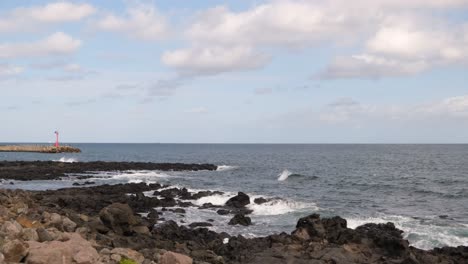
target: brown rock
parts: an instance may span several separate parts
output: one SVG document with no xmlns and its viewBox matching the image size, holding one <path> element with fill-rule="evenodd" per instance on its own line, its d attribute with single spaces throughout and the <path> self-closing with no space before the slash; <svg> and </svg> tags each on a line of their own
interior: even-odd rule
<svg viewBox="0 0 468 264">
<path fill-rule="evenodd" d="M 33 241 L 29 241 L 29 253 L 26 259 L 26 263 L 31 264 L 52 264 L 73 263 L 90 264 L 97 263 L 99 259 L 99 255 L 97 252 L 92 246 L 90 242 L 84 239 L 78 234 L 73 233 L 67 235 L 69 239 L 64 242 L 58 241 L 54 241 L 41 243 Z"/>
<path fill-rule="evenodd" d="M 36 229 L 32 228 L 23 228 L 23 229 L 20 235 L 21 239 L 25 241 L 38 241 L 39 239 L 38 232 L 37 234 Z"/>
<path fill-rule="evenodd" d="M 128 259 L 130 259 L 138 263 L 143 263 L 144 259 L 145 260 L 144 256 L 140 253 L 134 250 L 126 248 L 115 248 L 111 250 L 111 254 L 115 254 L 119 255 Z"/>
<path fill-rule="evenodd" d="M 128 204 L 114 203 L 104 208 L 100 211 L 99 216 L 102 222 L 108 227 L 113 229 L 117 234 L 121 235 L 130 232 L 130 227 L 137 224 L 137 220 L 134 215 L 133 211 Z"/>
<path fill-rule="evenodd" d="M 177 253 L 171 251 L 167 251 L 161 256 L 160 263 L 163 264 L 192 264 L 193 262 L 192 258 L 188 257 L 188 256 Z"/>
<path fill-rule="evenodd" d="M 16 239 L 14 240 L 6 242 L 1 248 L 1 251 L 3 254 L 6 262 L 20 262 L 28 253 L 28 245 L 25 243 L 19 240 Z"/>
<path fill-rule="evenodd" d="M 16 220 L 22 227 L 27 228 L 38 228 L 42 226 L 40 222 L 38 221 L 32 220 L 28 218 L 28 217 L 24 215 L 21 215 L 17 217 Z"/>
</svg>

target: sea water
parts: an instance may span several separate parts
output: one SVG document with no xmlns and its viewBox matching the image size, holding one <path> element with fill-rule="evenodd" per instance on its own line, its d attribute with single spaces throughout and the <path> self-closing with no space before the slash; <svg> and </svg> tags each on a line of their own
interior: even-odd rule
<svg viewBox="0 0 468 264">
<path fill-rule="evenodd" d="M 404 235 L 413 246 L 424 249 L 445 246 L 468 245 L 468 145 L 338 145 L 200 144 L 73 144 L 82 149 L 83 153 L 63 154 L 12 153 L 0 153 L 0 160 L 53 160 L 61 162 L 92 161 L 96 160 L 113 161 L 173 162 L 194 163 L 212 163 L 219 166 L 217 171 L 180 172 L 139 171 L 93 173 L 90 180 L 96 184 L 138 182 L 158 182 L 194 190 L 217 190 L 225 193 L 202 198 L 193 203 L 200 205 L 207 203 L 222 205 L 239 191 L 249 194 L 252 200 L 259 197 L 269 198 L 269 202 L 261 205 L 251 204 L 253 225 L 248 227 L 227 226 L 230 216 L 218 216 L 215 211 L 187 207 L 187 213 L 183 215 L 167 212 L 165 218 L 187 223 L 213 219 L 213 230 L 248 236 L 257 236 L 280 232 L 292 232 L 298 218 L 313 213 L 319 213 L 324 217 L 338 215 L 346 219 L 349 227 L 354 228 L 367 222 L 382 223 L 391 222 L 404 231 Z M 61 181 L 44 181 L 16 182 L 13 186 L 4 180 L 0 188 L 49 189 L 69 187 L 78 180 L 72 178 Z"/>
</svg>

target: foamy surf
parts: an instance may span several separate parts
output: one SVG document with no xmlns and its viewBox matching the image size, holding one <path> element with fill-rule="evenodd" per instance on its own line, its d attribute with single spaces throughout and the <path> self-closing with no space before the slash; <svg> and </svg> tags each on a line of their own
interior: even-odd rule
<svg viewBox="0 0 468 264">
<path fill-rule="evenodd" d="M 455 247 L 461 245 L 468 245 L 468 228 L 462 224 L 444 225 L 438 225 L 430 219 L 425 220 L 428 222 L 424 223 L 419 219 L 405 216 L 380 214 L 374 217 L 346 218 L 349 228 L 354 228 L 367 223 L 385 223 L 390 222 L 394 223 L 397 228 L 404 231 L 403 237 L 409 241 L 411 245 L 417 248 L 428 250 L 437 247 L 450 246 Z"/>
<path fill-rule="evenodd" d="M 307 209 L 307 211 L 316 211 L 319 209 L 315 203 L 308 203 L 300 202 L 288 199 L 274 198 L 269 201 L 262 204 L 258 204 L 252 203 L 247 206 L 249 209 L 253 210 L 253 215 L 261 215 L 265 216 L 270 215 L 280 215 L 300 211 Z"/>
<path fill-rule="evenodd" d="M 278 181 L 283 181 L 287 180 L 290 175 L 292 175 L 292 174 L 289 170 L 285 169 L 284 171 L 283 169 L 283 172 L 279 174 Z"/>
<path fill-rule="evenodd" d="M 217 171 L 224 171 L 233 170 L 238 168 L 238 166 L 221 165 L 220 165 L 218 165 L 217 168 L 216 172 Z"/>
<path fill-rule="evenodd" d="M 61 157 L 61 158 L 57 160 L 52 160 L 56 162 L 71 163 L 77 162 L 79 161 L 75 158 L 73 158 Z"/>
</svg>

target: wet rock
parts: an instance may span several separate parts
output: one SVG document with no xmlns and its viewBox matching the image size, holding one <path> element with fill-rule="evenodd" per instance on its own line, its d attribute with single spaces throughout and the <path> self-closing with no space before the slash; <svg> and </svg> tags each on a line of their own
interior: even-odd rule
<svg viewBox="0 0 468 264">
<path fill-rule="evenodd" d="M 115 232 L 120 235 L 129 234 L 131 226 L 132 226 L 138 223 L 135 217 L 131 208 L 126 204 L 114 203 L 104 208 L 99 212 L 99 216 L 101 220 L 107 227 L 112 229 Z"/>
<path fill-rule="evenodd" d="M 317 239 L 319 240 L 325 238 L 326 232 L 324 227 L 321 221 L 320 216 L 319 214 L 313 214 L 299 219 L 296 226 L 296 231 L 294 231 L 295 233 L 299 232 L 303 233 L 305 231 L 311 239 Z"/>
<path fill-rule="evenodd" d="M 4 257 L 6 262 L 19 262 L 28 254 L 29 248 L 27 244 L 19 240 L 15 239 L 16 240 L 8 241 L 1 246 L 1 251 Z"/>
<path fill-rule="evenodd" d="M 194 222 L 190 224 L 189 223 L 189 227 L 193 228 L 200 227 L 205 227 L 214 226 L 210 223 L 204 222 Z"/>
<path fill-rule="evenodd" d="M 250 204 L 250 197 L 246 194 L 242 192 L 238 192 L 238 195 L 235 196 L 231 198 L 227 201 L 225 205 L 230 207 L 239 208 L 245 207 L 246 205 Z"/>
<path fill-rule="evenodd" d="M 217 214 L 222 215 L 228 215 L 230 212 L 230 210 L 223 209 L 219 209 L 217 212 Z"/>
<path fill-rule="evenodd" d="M 161 256 L 160 263 L 163 264 L 192 264 L 193 262 L 192 258 L 188 257 L 188 256 L 177 253 L 170 251 L 168 251 Z"/>
<path fill-rule="evenodd" d="M 185 214 L 186 212 L 187 211 L 181 208 L 177 208 L 172 211 L 175 213 Z"/>
<path fill-rule="evenodd" d="M 240 225 L 247 226 L 252 224 L 251 222 L 251 218 L 241 214 L 236 214 L 229 222 L 228 224 L 231 225 Z"/>
<path fill-rule="evenodd" d="M 268 202 L 268 200 L 262 197 L 258 197 L 260 198 L 255 198 L 254 201 L 255 204 L 260 204 L 258 205 Z"/>
</svg>

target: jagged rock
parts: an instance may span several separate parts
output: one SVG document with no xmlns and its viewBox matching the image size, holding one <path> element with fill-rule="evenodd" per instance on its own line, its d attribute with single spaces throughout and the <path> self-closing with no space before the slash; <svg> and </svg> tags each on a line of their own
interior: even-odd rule
<svg viewBox="0 0 468 264">
<path fill-rule="evenodd" d="M 138 223 L 135 217 L 131 208 L 126 204 L 114 203 L 102 209 L 99 213 L 100 218 L 105 225 L 113 230 L 118 234 L 123 235 L 121 234 L 126 234 L 130 233 L 130 227 Z"/>
<path fill-rule="evenodd" d="M 377 224 L 371 223 L 360 226 L 356 228 L 356 232 L 357 232 L 371 239 L 376 246 L 382 249 L 391 256 L 400 256 L 406 252 L 409 246 L 408 241 L 402 239 L 402 235 L 403 231 L 400 230 L 395 227 L 394 224 L 389 222 L 385 224 Z"/>
<path fill-rule="evenodd" d="M 248 204 L 250 204 L 250 197 L 246 194 L 242 192 L 238 192 L 238 195 L 231 198 L 227 201 L 225 205 L 230 207 L 239 208 L 245 207 Z"/>
<path fill-rule="evenodd" d="M 210 223 L 202 222 L 194 222 L 190 224 L 189 223 L 189 227 L 193 228 L 200 227 L 205 227 L 214 226 Z"/>
<path fill-rule="evenodd" d="M 227 215 L 231 212 L 229 210 L 223 209 L 219 209 L 217 212 L 217 214 L 222 215 Z"/>
<path fill-rule="evenodd" d="M 260 198 L 255 198 L 254 201 L 255 204 L 260 204 L 258 205 L 268 202 L 268 200 L 262 197 L 258 197 Z"/>
<path fill-rule="evenodd" d="M 188 257 L 188 256 L 177 253 L 171 251 L 167 251 L 169 252 L 165 252 L 161 257 L 160 262 L 162 264 L 192 264 L 193 262 L 192 258 Z"/>
<path fill-rule="evenodd" d="M 231 225 L 240 225 L 247 226 L 252 224 L 251 222 L 251 218 L 241 214 L 236 214 L 229 222 L 228 224 Z"/>
<path fill-rule="evenodd" d="M 303 233 L 305 231 L 311 239 L 317 239 L 319 240 L 325 238 L 326 232 L 326 231 L 321 221 L 320 216 L 319 214 L 313 214 L 306 217 L 300 218 L 297 223 L 296 227 L 297 229 L 293 232 L 297 234 L 299 232 Z"/>
<path fill-rule="evenodd" d="M 90 242 L 82 238 L 79 234 L 68 234 L 68 240 L 63 242 L 61 241 L 54 241 L 41 243 L 33 241 L 26 242 L 29 244 L 29 253 L 26 259 L 26 263 L 33 264 L 46 264 L 73 263 L 73 261 L 76 263 L 88 264 L 97 263 L 99 259 L 99 255 L 95 249 L 92 246 Z"/>
<path fill-rule="evenodd" d="M 20 262 L 28 253 L 29 248 L 27 244 L 17 239 L 9 241 L 8 241 L 1 246 L 1 252 L 2 252 L 6 262 Z"/>
</svg>

